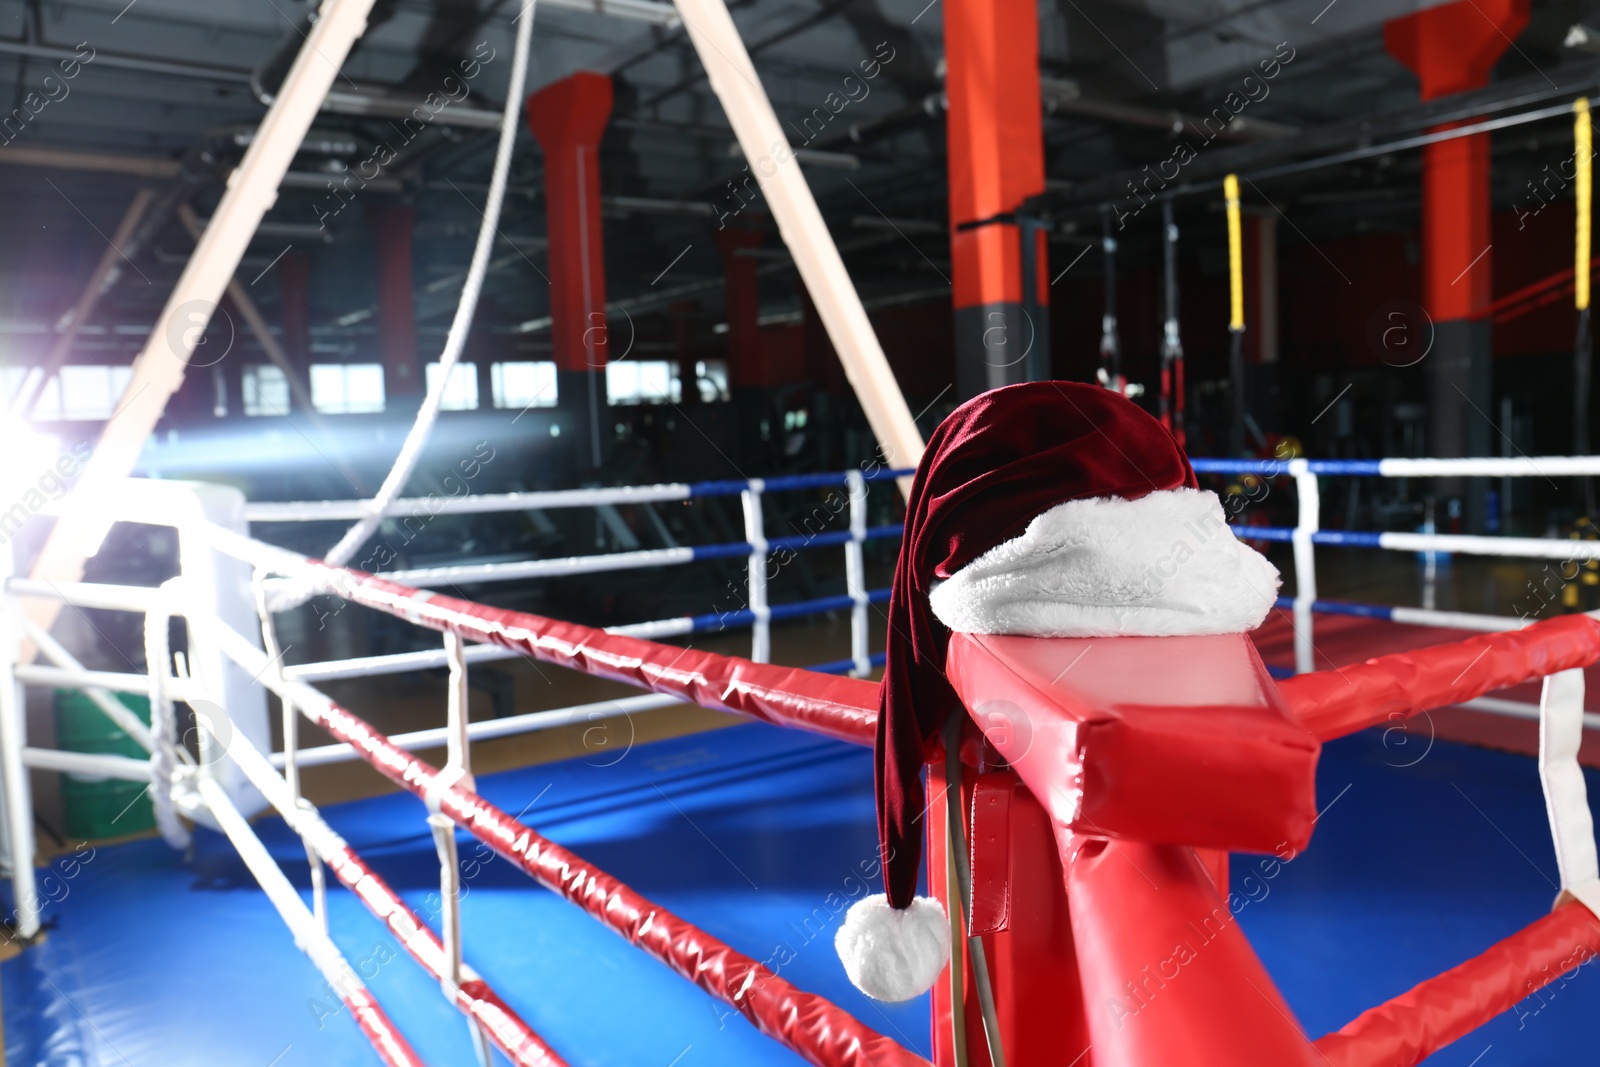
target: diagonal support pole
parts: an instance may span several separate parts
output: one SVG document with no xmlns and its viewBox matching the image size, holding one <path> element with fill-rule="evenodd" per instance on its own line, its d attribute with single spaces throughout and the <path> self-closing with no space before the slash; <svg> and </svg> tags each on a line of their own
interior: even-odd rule
<svg viewBox="0 0 1600 1067">
<path fill-rule="evenodd" d="M 724 0 L 676 0 L 676 7 L 761 189 L 878 442 L 885 462 L 898 468 L 918 465 L 924 442 L 785 135 Z M 909 496 L 910 478 L 901 478 L 901 491 Z"/>
<path fill-rule="evenodd" d="M 103 428 L 96 448 L 30 573 L 33 578 L 60 582 L 80 579 L 86 557 L 96 549 L 84 536 L 100 501 L 131 472 L 146 442 L 183 380 L 197 340 L 221 298 L 261 220 L 276 200 L 277 190 L 355 41 L 364 33 L 374 0 L 324 0 L 315 24 L 237 169 L 230 175 L 224 195 L 134 365 L 132 377 L 113 415 Z M 48 631 L 61 606 L 55 601 L 38 601 L 26 608 L 31 619 Z"/>
</svg>

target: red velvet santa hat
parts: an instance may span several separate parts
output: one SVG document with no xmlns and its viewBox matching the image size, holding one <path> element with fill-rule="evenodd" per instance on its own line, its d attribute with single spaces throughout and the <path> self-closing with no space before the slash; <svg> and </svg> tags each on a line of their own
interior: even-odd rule
<svg viewBox="0 0 1600 1067">
<path fill-rule="evenodd" d="M 949 954 L 949 923 L 938 901 L 915 896 L 922 854 L 923 768 L 959 701 L 943 672 L 950 631 L 1061 636 L 1157 635 L 1240 632 L 1259 626 L 1275 599 L 1279 576 L 1269 562 L 1233 537 L 1215 493 L 1201 491 L 1183 450 L 1159 422 L 1117 393 L 1085 384 L 1037 381 L 982 393 L 950 414 L 929 440 L 914 480 L 890 602 L 886 666 L 880 693 L 875 782 L 886 894 L 853 905 L 835 940 L 852 982 L 881 1000 L 904 1000 L 930 989 Z M 1154 565 L 1170 554 L 1182 531 L 1202 547 L 1175 573 Z"/>
</svg>

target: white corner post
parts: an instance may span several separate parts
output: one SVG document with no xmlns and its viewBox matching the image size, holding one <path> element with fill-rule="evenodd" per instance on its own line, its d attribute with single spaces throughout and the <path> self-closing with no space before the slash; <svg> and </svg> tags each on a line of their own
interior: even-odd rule
<svg viewBox="0 0 1600 1067">
<path fill-rule="evenodd" d="M 272 750 L 265 686 L 223 654 L 213 618 L 247 639 L 258 651 L 262 646 L 252 582 L 254 568 L 248 563 L 212 547 L 212 528 L 242 539 L 248 536 L 244 494 L 232 487 L 199 482 L 127 479 L 113 485 L 100 500 L 97 508 L 107 520 L 173 527 L 177 532 L 182 594 L 169 601 L 159 601 L 148 610 L 168 610 L 187 619 L 187 674 L 204 699 L 196 709 L 197 765 L 227 791 L 230 801 L 248 817 L 262 810 L 266 803 L 238 767 L 225 757 L 230 734 L 241 733 L 260 751 Z M 208 822 L 209 811 L 192 797 L 178 797 L 185 814 Z"/>
<path fill-rule="evenodd" d="M 846 471 L 846 482 L 850 511 L 850 539 L 845 544 L 847 591 L 852 601 L 851 624 L 851 646 L 852 674 L 857 677 L 865 677 L 871 673 L 870 642 L 868 611 L 869 603 L 865 577 L 864 554 L 867 526 L 867 486 L 863 475 L 858 469 Z"/>
<path fill-rule="evenodd" d="M 171 396 L 183 382 L 193 350 L 221 299 L 265 213 L 275 204 L 278 188 L 353 44 L 363 33 L 374 0 L 324 0 L 308 36 L 237 168 L 229 175 L 222 198 L 137 359 L 115 415 L 106 423 L 94 450 L 33 567 L 32 577 L 58 582 L 79 580 L 103 500 L 129 475 Z M 43 600 L 29 604 L 28 616 L 48 631 L 60 609 L 59 601 Z"/>
<path fill-rule="evenodd" d="M 1309 471 L 1308 461 L 1302 458 L 1289 460 L 1289 472 L 1295 481 L 1298 499 L 1298 520 L 1293 533 L 1293 545 L 1296 587 L 1293 608 L 1296 673 L 1308 673 L 1315 669 L 1313 630 L 1313 609 L 1317 594 L 1313 535 L 1320 527 L 1320 498 L 1317 475 Z"/>
<path fill-rule="evenodd" d="M 755 662 L 769 662 L 771 651 L 770 628 L 770 609 L 768 601 L 768 543 L 766 537 L 762 498 L 764 483 L 762 479 L 751 479 L 748 487 L 741 496 L 746 538 L 751 547 L 747 568 L 748 606 L 753 615 L 751 659 Z"/>
<path fill-rule="evenodd" d="M 879 444 L 883 461 L 892 467 L 916 467 L 925 445 L 867 316 L 726 5 L 725 0 L 676 0 L 676 7 L 796 265 Z M 899 479 L 902 493 L 909 496 L 910 478 Z"/>
<path fill-rule="evenodd" d="M 4 783 L 4 809 L 7 851 L 14 896 L 15 936 L 24 942 L 36 936 L 40 928 L 40 907 L 33 863 L 35 851 L 31 778 L 23 762 L 26 730 L 24 690 L 15 673 L 21 645 L 21 633 L 16 614 L 19 608 L 9 594 L 0 592 L 0 776 Z M 12 576 L 14 564 L 13 546 L 8 542 L 0 547 L 0 587 Z"/>
<path fill-rule="evenodd" d="M 223 720 L 199 731 L 199 762 L 226 791 L 230 801 L 248 817 L 266 808 L 266 802 L 235 763 L 224 755 L 230 734 L 242 734 L 260 751 L 272 750 L 265 686 L 226 656 L 216 637 L 216 628 L 206 623 L 214 618 L 261 649 L 262 645 L 252 584 L 253 566 L 214 548 L 202 525 L 211 525 L 241 536 L 248 536 L 244 494 L 231 487 L 211 484 L 154 481 L 130 483 L 140 495 L 169 485 L 187 501 L 187 521 L 178 523 L 179 556 L 190 614 L 188 658 L 190 673 L 202 692 L 209 694 Z"/>
</svg>

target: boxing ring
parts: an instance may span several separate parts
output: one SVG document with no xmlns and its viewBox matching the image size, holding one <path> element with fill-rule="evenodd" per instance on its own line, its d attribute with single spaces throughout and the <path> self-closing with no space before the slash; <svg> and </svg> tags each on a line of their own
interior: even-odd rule
<svg viewBox="0 0 1600 1067">
<path fill-rule="evenodd" d="M 1560 1013 L 1584 997 L 1576 972 L 1600 951 L 1600 872 L 1580 755 L 1587 668 L 1600 660 L 1600 622 L 1583 614 L 1535 622 L 1346 604 L 1317 597 L 1315 545 L 1590 560 L 1600 549 L 1563 541 L 1322 530 L 1318 477 L 1597 475 L 1600 460 L 1195 463 L 1197 471 L 1292 478 L 1300 504 L 1294 528 L 1237 527 L 1238 536 L 1293 545 L 1295 676 L 1275 682 L 1248 636 L 1064 639 L 955 636 L 948 674 L 969 712 L 928 755 L 927 885 L 950 915 L 955 957 L 925 1003 L 880 1006 L 846 987 L 827 943 L 839 890 L 799 913 L 805 943 L 772 948 L 782 917 L 762 912 L 763 882 L 818 887 L 816 867 L 847 869 L 846 897 L 878 882 L 865 756 L 878 728 L 869 612 L 887 593 L 867 586 L 864 544 L 900 536 L 899 527 L 867 525 L 867 485 L 907 474 L 882 467 L 802 478 L 409 500 L 399 497 L 422 453 L 474 313 L 505 188 L 533 19 L 524 5 L 482 227 L 433 387 L 374 501 L 250 504 L 225 487 L 125 479 L 186 369 L 195 336 L 140 352 L 123 415 L 109 425 L 26 578 L 13 576 L 10 544 L 0 554 L 0 746 L 15 934 L 29 948 L 3 966 L 8 1043 L 39 1062 L 493 1064 L 808 1063 L 823 1067 L 1396 1065 L 1416 1063 L 1507 1012 L 1570 1043 Z M 1283 924 L 1264 963 L 1241 923 L 1272 925 L 1252 884 L 1301 881 L 1312 833 L 1356 785 L 1360 739 L 1438 707 L 1488 699 L 1487 710 L 1539 717 L 1538 790 L 1502 798 L 1520 835 L 1543 814 L 1557 875 L 1532 891 L 1492 863 L 1449 867 L 1451 879 L 1488 888 L 1482 915 L 1407 969 L 1393 969 L 1326 1020 L 1303 980 L 1292 1002 L 1274 976 L 1305 977 Z M 392 548 L 357 558 L 386 518 L 648 503 L 738 495 L 746 541 L 709 546 L 395 571 Z M 328 0 L 169 298 L 156 339 L 185 307 L 215 305 L 371 8 L 371 0 Z M 800 170 L 778 161 L 762 190 L 884 456 L 915 460 L 923 442 Z M 747 602 L 733 610 L 599 629 L 437 594 L 429 585 L 610 573 L 732 558 L 747 560 Z M 472 742 L 685 703 L 754 721 L 589 774 L 573 767 L 477 778 Z M 162 840 L 80 851 L 37 874 L 30 775 L 41 770 L 147 782 Z M 788 142 L 724 4 L 677 0 L 676 7 L 747 159 Z M 440 633 L 432 651 L 286 665 L 276 617 L 318 596 Z M 517 657 L 646 689 L 639 697 L 469 723 L 468 682 L 473 664 Z M 444 726 L 389 738 L 317 684 L 441 667 L 449 672 Z M 115 521 L 175 528 L 181 573 L 154 589 L 81 582 L 83 527 Z M 64 752 L 28 744 L 24 686 L 81 688 L 149 759 Z M 1313 616 L 1340 612 L 1492 633 L 1317 671 Z M 37 616 L 39 603 L 135 613 L 143 618 L 147 673 L 87 670 Z M 812 670 L 770 663 L 773 622 L 849 611 L 852 654 Z M 794 604 L 769 603 L 769 569 L 783 554 L 831 546 L 846 552 L 846 594 Z M 1448 749 L 1405 783 L 1417 815 L 1439 814 L 1423 797 L 1513 779 L 1524 760 Z M 320 811 L 301 794 L 302 767 L 359 760 L 407 793 Z M 764 494 L 843 487 L 850 527 L 768 538 Z M 354 520 L 324 563 L 251 536 L 251 522 Z M 321 979 L 295 1027 L 250 1028 L 307 975 L 281 959 L 292 944 Z M 699 791 L 718 796 L 749 849 L 730 856 L 683 808 L 705 815 Z M 753 631 L 747 660 L 662 642 L 745 625 Z M 686 871 L 684 843 L 711 850 L 751 887 L 709 889 L 707 871 Z M 1488 695 L 1536 680 L 1544 690 L 1533 712 Z M 1369 768 L 1347 810 L 1387 811 Z M 704 840 L 664 829 L 652 790 Z M 573 787 L 565 814 L 540 805 L 557 779 Z M 147 695 L 153 719 L 147 728 L 116 694 Z M 301 718 L 335 743 L 301 751 Z M 266 939 L 262 896 L 291 936 Z M 280 702 L 282 751 L 274 751 L 267 693 Z M 214 997 L 211 986 L 233 988 L 250 1010 Z M 168 643 L 174 620 L 188 631 L 181 656 Z M 443 745 L 442 767 L 412 750 Z M 1527 998 L 1573 987 L 1534 1011 Z M 368 948 L 349 929 L 382 935 Z"/>
<path fill-rule="evenodd" d="M 403 1016 L 387 1013 L 368 987 L 371 954 L 353 962 L 335 941 L 330 915 L 352 913 L 323 882 L 328 870 L 469 1022 L 462 1046 L 524 1064 L 609 1062 L 603 1050 L 571 1045 L 528 1023 L 518 988 L 492 985 L 466 961 L 474 944 L 462 935 L 462 872 L 494 854 L 720 1004 L 719 1031 L 736 1015 L 804 1062 L 819 1064 L 988 1063 L 986 1024 L 1013 1065 L 1070 1059 L 1126 1067 L 1172 1062 L 1180 1039 L 1185 1063 L 1411 1064 L 1571 974 L 1600 949 L 1598 876 L 1584 781 L 1575 757 L 1585 721 L 1583 669 L 1600 660 L 1600 624 L 1584 614 L 1491 628 L 1505 631 L 1272 682 L 1246 637 L 1046 640 L 956 636 L 950 674 L 972 715 L 954 761 L 947 750 L 930 760 L 928 824 L 931 891 L 947 900 L 986 947 L 986 975 L 963 952 L 931 997 L 932 1045 L 908 1037 L 905 1017 L 850 1012 L 791 981 L 763 943 L 738 945 L 646 897 L 476 791 L 470 752 L 475 739 L 689 702 L 855 748 L 873 744 L 876 683 L 842 674 L 870 669 L 863 545 L 898 531 L 866 526 L 866 486 L 901 472 L 874 470 L 798 478 L 395 502 L 394 515 L 436 507 L 466 512 L 740 495 L 748 541 L 729 545 L 378 574 L 324 564 L 249 536 L 249 522 L 349 517 L 350 502 L 247 505 L 233 490 L 171 482 L 132 483 L 107 506 L 116 519 L 175 527 L 183 574 L 158 588 L 6 581 L 0 688 L 0 738 L 10 839 L 33 851 L 28 770 L 74 771 L 149 782 L 163 836 L 176 848 L 196 847 L 182 816 L 230 844 L 382 1063 L 421 1063 Z M 1320 745 L 1542 678 L 1540 771 L 1564 903 L 1310 1045 L 1236 921 L 1225 852 L 1249 869 L 1296 860 L 1333 797 L 1312 795 Z M 619 570 L 740 555 L 748 560 L 750 604 L 736 613 L 665 620 L 604 631 L 435 594 L 411 584 Z M 419 799 L 436 856 L 434 906 L 419 909 L 298 793 L 300 766 L 358 758 Z M 438 651 L 283 666 L 273 609 L 323 595 L 441 633 Z M 648 689 L 641 697 L 467 724 L 469 665 L 515 655 Z M 80 686 L 151 753 L 149 761 L 61 752 L 28 746 L 20 713 L 22 685 Z M 439 666 L 450 670 L 445 727 L 391 739 L 317 689 L 315 682 Z M 85 670 L 66 649 L 24 619 L 20 599 L 144 613 L 150 676 Z M 818 611 L 850 611 L 853 656 L 811 671 L 769 664 L 771 621 Z M 765 603 L 764 579 L 776 554 L 829 545 L 846 551 L 848 595 L 782 607 Z M 848 493 L 850 528 L 787 541 L 765 537 L 763 493 L 826 488 Z M 1464 551 L 1498 541 L 1508 553 L 1564 559 L 1585 543 L 1379 534 L 1378 547 Z M 1301 495 L 1301 527 L 1286 536 L 1312 565 L 1317 474 L 1386 474 L 1289 463 Z M 1162 640 L 1182 687 L 1130 677 L 1118 665 L 1119 646 Z M 652 640 L 747 624 L 754 631 L 751 659 L 732 658 Z M 50 892 L 24 863 L 12 872 L 18 934 L 34 935 Z M 282 701 L 284 751 L 272 752 L 264 692 Z M 270 808 L 285 820 L 270 850 L 247 817 Z M 299 716 L 330 732 L 337 745 L 299 750 Z M 114 693 L 148 693 L 154 722 L 145 730 Z M 169 618 L 188 623 L 188 652 L 176 662 L 165 645 Z M 198 726 L 192 750 L 181 742 L 174 701 L 190 704 Z M 1544 472 L 1561 463 L 1600 469 L 1594 460 L 1529 460 L 1512 473 Z M 1208 934 L 1192 961 L 1173 958 L 1188 929 Z M 296 886 L 284 869 L 297 847 L 312 861 Z M 444 743 L 447 757 L 438 769 L 407 750 Z M 21 641 L 33 641 L 49 666 L 23 662 Z M 872 846 L 861 848 L 859 878 L 873 882 Z M 479 858 L 462 860 L 458 832 L 475 840 Z M 1319 602 L 1300 584 L 1293 605 Z"/>
</svg>

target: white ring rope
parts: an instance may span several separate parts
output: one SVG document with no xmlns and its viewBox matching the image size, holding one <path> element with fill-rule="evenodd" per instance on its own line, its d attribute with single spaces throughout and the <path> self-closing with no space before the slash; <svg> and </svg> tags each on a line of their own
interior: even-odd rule
<svg viewBox="0 0 1600 1067">
<path fill-rule="evenodd" d="M 367 505 L 367 514 L 352 526 L 324 557 L 335 566 L 345 566 L 383 521 L 384 513 L 398 496 L 415 469 L 434 425 L 449 381 L 469 333 L 496 236 L 521 109 L 521 98 L 525 84 L 532 31 L 534 0 L 530 0 L 519 13 L 512 68 L 500 128 L 499 141 L 488 195 L 471 263 L 439 363 L 439 374 L 429 389 L 394 464 L 374 498 Z M 294 606 L 275 596 L 274 611 Z M 313 594 L 303 589 L 297 604 Z"/>
</svg>

